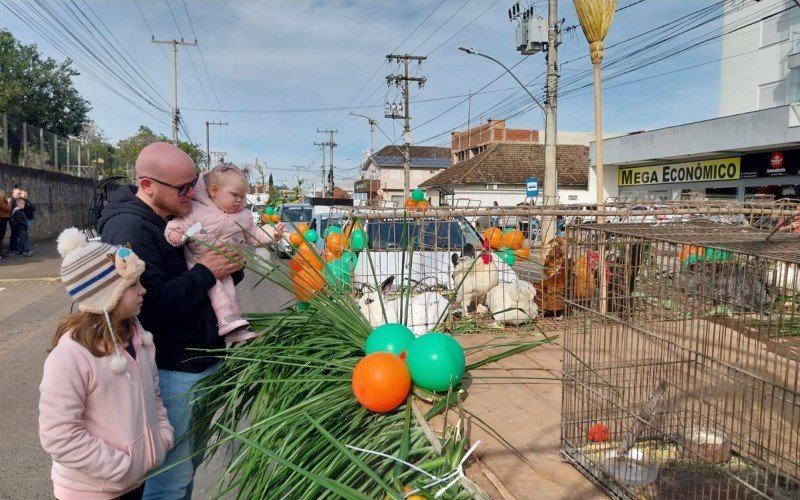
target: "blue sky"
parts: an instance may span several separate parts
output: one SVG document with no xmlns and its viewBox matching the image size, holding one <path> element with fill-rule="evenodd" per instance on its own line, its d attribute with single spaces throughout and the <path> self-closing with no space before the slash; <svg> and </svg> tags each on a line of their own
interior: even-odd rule
<svg viewBox="0 0 800 500">
<path fill-rule="evenodd" d="M 401 99 L 398 89 L 386 86 L 385 76 L 399 71 L 398 65 L 384 63 L 389 52 L 429 56 L 412 74 L 428 78 L 424 88 L 411 87 L 413 140 L 428 145 L 449 145 L 450 132 L 489 118 L 508 118 L 508 127 L 543 129 L 542 113 L 523 97 L 516 83 L 491 61 L 457 51 L 459 46 L 471 47 L 503 61 L 538 95 L 543 95 L 545 63 L 542 53 L 524 59 L 514 48 L 514 24 L 507 19 L 511 0 L 412 0 L 396 1 L 334 0 L 319 2 L 282 0 L 264 1 L 146 0 L 76 1 L 86 14 L 96 14 L 154 86 L 150 100 L 168 104 L 171 100 L 170 48 L 150 43 L 151 31 L 158 39 L 197 38 L 201 49 L 181 47 L 179 51 L 179 103 L 191 137 L 205 148 L 205 121 L 228 121 L 228 126 L 211 128 L 211 151 L 227 151 L 227 158 L 238 163 L 265 161 L 276 180 L 293 184 L 295 174 L 319 183 L 320 152 L 313 143 L 326 140 L 316 129 L 337 128 L 335 158 L 337 184 L 357 175 L 356 166 L 369 146 L 369 129 L 366 119 L 347 115 L 351 111 L 378 119 L 380 130 L 376 130 L 376 148 L 401 140 L 402 122 L 383 117 L 383 102 Z M 619 132 L 656 128 L 715 117 L 718 111 L 720 43 L 716 40 L 646 67 L 632 55 L 619 62 L 624 45 L 608 49 L 606 76 L 630 63 L 630 72 L 607 80 L 604 95 L 604 129 Z M 79 62 L 75 66 L 85 72 L 74 83 L 94 107 L 90 115 L 113 142 L 135 133 L 141 123 L 170 136 L 169 115 L 133 98 L 144 112 L 102 86 L 103 72 Z M 558 129 L 573 131 L 593 131 L 592 93 L 591 80 L 587 43 L 579 28 L 566 31 L 558 51 L 561 70 Z M 606 41 L 609 46 L 641 34 L 652 34 L 656 27 L 717 2 L 702 0 L 618 0 L 618 11 Z M 53 45 L 0 5 L 0 24 L 25 43 L 37 43 L 43 53 L 61 60 L 72 51 L 65 42 Z M 721 20 L 713 20 L 659 47 L 682 43 L 721 27 Z M 559 2 L 559 14 L 567 28 L 578 25 L 572 0 Z M 533 7 L 546 18 L 546 1 L 536 0 Z M 36 9 L 18 0 L 9 0 L 19 8 Z M 484 89 L 469 100 L 466 95 Z M 653 41 L 645 35 L 634 40 Z"/>
</svg>

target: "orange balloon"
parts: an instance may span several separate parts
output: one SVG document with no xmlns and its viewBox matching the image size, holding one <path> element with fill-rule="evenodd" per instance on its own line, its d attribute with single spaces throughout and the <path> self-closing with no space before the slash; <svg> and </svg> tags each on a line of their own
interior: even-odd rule
<svg viewBox="0 0 800 500">
<path fill-rule="evenodd" d="M 262 213 L 259 217 L 259 220 L 262 226 L 263 225 L 269 223 L 271 219 L 271 216 L 267 214 Z"/>
<path fill-rule="evenodd" d="M 304 241 L 302 237 L 300 232 L 292 232 L 294 233 L 290 233 L 289 238 L 288 238 L 291 245 L 298 246 Z"/>
<path fill-rule="evenodd" d="M 530 258 L 530 247 L 522 247 L 514 251 L 515 256 L 519 259 L 521 260 L 525 260 Z"/>
<path fill-rule="evenodd" d="M 276 223 L 280 222 L 280 215 L 278 214 L 274 214 L 269 216 L 272 222 Z"/>
<path fill-rule="evenodd" d="M 430 208 L 430 204 L 425 200 L 420 200 L 422 201 L 416 202 L 416 208 L 419 210 L 424 211 Z"/>
<path fill-rule="evenodd" d="M 344 250 L 347 243 L 346 237 L 340 233 L 330 233 L 325 240 L 326 248 L 332 252 L 332 253 L 341 255 Z"/>
<path fill-rule="evenodd" d="M 312 268 L 321 271 L 324 265 L 317 254 L 309 248 L 300 248 L 290 262 L 290 268 L 297 272 L 305 268 Z"/>
<path fill-rule="evenodd" d="M 494 249 L 500 249 L 503 237 L 502 229 L 495 227 L 490 227 L 485 231 L 484 235 L 484 239 L 488 240 L 491 248 Z"/>
<path fill-rule="evenodd" d="M 343 233 L 348 240 L 349 240 L 351 236 L 354 229 L 361 229 L 361 225 L 357 220 L 356 222 L 347 224 L 344 228 Z"/>
<path fill-rule="evenodd" d="M 326 280 L 320 271 L 313 269 L 303 268 L 292 277 L 292 288 L 298 301 L 305 302 L 309 302 L 312 297 L 325 286 Z"/>
<path fill-rule="evenodd" d="M 294 225 L 299 233 L 305 233 L 308 229 L 308 224 L 304 222 L 299 222 Z"/>
<path fill-rule="evenodd" d="M 337 259 L 341 257 L 341 254 L 337 256 L 336 254 L 327 249 L 323 251 L 322 259 L 327 263 Z"/>
<path fill-rule="evenodd" d="M 352 378 L 352 388 L 356 398 L 362 406 L 373 412 L 382 413 L 395 409 L 405 401 L 411 386 L 411 377 L 405 362 L 399 356 L 385 352 L 375 352 L 364 357 L 355 367 Z"/>
<path fill-rule="evenodd" d="M 411 209 L 412 209 L 416 208 L 417 204 L 418 203 L 411 198 L 409 198 L 405 200 L 405 207 Z"/>
<path fill-rule="evenodd" d="M 519 230 L 515 229 L 503 235 L 502 242 L 501 246 L 507 247 L 513 250 L 519 250 L 522 246 L 524 239 L 524 234 Z"/>
</svg>

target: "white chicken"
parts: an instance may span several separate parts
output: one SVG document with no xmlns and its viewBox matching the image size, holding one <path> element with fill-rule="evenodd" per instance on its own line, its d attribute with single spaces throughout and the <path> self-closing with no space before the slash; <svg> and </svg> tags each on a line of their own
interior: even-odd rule
<svg viewBox="0 0 800 500">
<path fill-rule="evenodd" d="M 531 283 L 521 280 L 510 283 L 501 283 L 490 290 L 487 295 L 486 303 L 496 323 L 500 324 L 504 323 L 514 325 L 520 325 L 531 321 L 538 316 L 538 308 L 535 302 L 536 290 Z"/>
<path fill-rule="evenodd" d="M 476 257 L 474 245 L 467 243 L 464 248 L 460 257 L 455 252 L 452 256 L 454 267 L 452 275 L 454 286 L 458 286 L 455 301 L 460 304 L 464 315 L 469 317 L 468 306 L 474 303 L 476 307 L 476 314 L 485 314 L 487 310 L 485 303 L 487 293 L 499 283 L 499 273 L 488 246 L 488 242 L 484 240 L 484 248 L 480 255 Z"/>
<path fill-rule="evenodd" d="M 372 327 L 376 327 L 386 323 L 399 323 L 401 315 L 405 320 L 401 321 L 417 336 L 425 334 L 432 330 L 441 322 L 446 321 L 449 305 L 449 301 L 439 293 L 427 291 L 408 298 L 404 296 L 393 299 L 386 298 L 394 280 L 394 276 L 390 276 L 381 285 L 382 293 L 380 298 L 377 291 L 367 291 L 358 301 L 359 308 Z"/>
</svg>

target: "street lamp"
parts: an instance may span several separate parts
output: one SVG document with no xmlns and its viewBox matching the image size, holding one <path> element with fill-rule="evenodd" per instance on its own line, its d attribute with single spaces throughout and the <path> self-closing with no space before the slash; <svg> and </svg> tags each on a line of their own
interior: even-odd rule
<svg viewBox="0 0 800 500">
<path fill-rule="evenodd" d="M 540 102 L 508 67 L 498 60 L 485 54 L 478 52 L 471 48 L 459 47 L 460 50 L 468 54 L 480 56 L 490 60 L 501 66 L 508 74 L 512 76 L 515 80 L 545 114 L 545 156 L 544 161 L 545 165 L 544 186 L 545 205 L 555 205 L 557 193 L 556 144 L 556 135 L 554 130 L 552 134 L 547 133 L 547 120 L 548 114 L 545 108 Z M 543 248 L 555 235 L 556 230 L 554 217 L 550 216 L 544 217 L 543 215 L 541 227 L 543 230 L 541 234 Z"/>
<path fill-rule="evenodd" d="M 370 155 L 374 154 L 374 127 L 377 126 L 378 122 L 377 120 L 367 116 L 351 112 L 348 115 L 360 117 L 367 119 L 370 127 Z"/>
</svg>

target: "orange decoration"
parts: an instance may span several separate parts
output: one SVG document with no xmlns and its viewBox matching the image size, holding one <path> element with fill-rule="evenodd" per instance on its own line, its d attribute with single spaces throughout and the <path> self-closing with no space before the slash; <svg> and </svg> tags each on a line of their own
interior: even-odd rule
<svg viewBox="0 0 800 500">
<path fill-rule="evenodd" d="M 280 222 L 280 215 L 278 214 L 274 214 L 269 216 L 271 221 L 274 223 L 276 223 Z"/>
<path fill-rule="evenodd" d="M 679 260 L 682 262 L 687 259 L 691 255 L 703 255 L 705 251 L 702 247 L 694 246 L 696 245 L 683 245 L 679 254 Z"/>
<path fill-rule="evenodd" d="M 346 237 L 340 233 L 330 233 L 325 240 L 326 248 L 335 254 L 341 254 L 344 250 L 347 243 Z"/>
<path fill-rule="evenodd" d="M 418 203 L 411 198 L 409 198 L 405 200 L 405 207 L 409 209 L 415 209 Z"/>
<path fill-rule="evenodd" d="M 524 246 L 514 251 L 514 255 L 518 258 L 516 259 L 524 260 L 529 259 L 531 251 L 530 252 L 530 247 L 526 247 Z"/>
<path fill-rule="evenodd" d="M 327 249 L 323 251 L 322 259 L 327 263 L 337 259 L 341 257 L 341 254 L 338 255 L 334 253 Z"/>
<path fill-rule="evenodd" d="M 271 219 L 271 216 L 267 214 L 262 213 L 259 217 L 260 224 L 263 225 L 269 223 Z"/>
<path fill-rule="evenodd" d="M 309 302 L 313 296 L 325 286 L 326 281 L 321 272 L 315 269 L 303 268 L 292 277 L 292 288 L 298 301 L 305 302 Z"/>
<path fill-rule="evenodd" d="M 502 229 L 495 227 L 490 227 L 485 231 L 484 235 L 484 239 L 489 241 L 490 247 L 493 249 L 500 249 L 503 237 Z"/>
<path fill-rule="evenodd" d="M 288 238 L 291 245 L 298 246 L 304 241 L 300 232 L 292 232 L 294 233 L 290 233 L 289 238 Z"/>
<path fill-rule="evenodd" d="M 299 250 L 298 250 L 294 257 L 289 262 L 289 267 L 296 272 L 300 272 L 302 269 L 309 268 L 315 269 L 321 272 L 324 265 L 317 254 L 309 248 L 304 248 Z"/>
<path fill-rule="evenodd" d="M 348 223 L 345 227 L 343 231 L 343 235 L 344 234 L 346 239 L 348 240 L 351 238 L 353 230 L 356 229 L 361 229 L 361 224 L 357 221 L 353 223 Z"/>
<path fill-rule="evenodd" d="M 514 229 L 503 235 L 502 240 L 501 246 L 507 247 L 513 250 L 519 250 L 522 246 L 524 239 L 524 234 L 519 230 Z"/>
<path fill-rule="evenodd" d="M 303 234 L 307 231 L 309 227 L 308 223 L 303 222 L 299 222 L 294 225 L 299 233 Z"/>
<path fill-rule="evenodd" d="M 599 423 L 597 423 L 591 427 L 588 432 L 587 437 L 589 441 L 598 442 L 604 442 L 608 441 L 610 437 L 610 433 L 607 427 Z"/>
<path fill-rule="evenodd" d="M 425 200 L 421 200 L 423 201 L 416 202 L 416 209 L 421 210 L 419 211 L 424 211 L 430 208 L 430 204 Z"/>
<path fill-rule="evenodd" d="M 352 378 L 352 389 L 357 400 L 367 409 L 371 411 L 381 413 L 390 411 L 396 408 L 405 401 L 411 387 L 411 377 L 405 362 L 399 356 L 386 352 L 375 352 L 364 357 L 355 367 Z"/>
</svg>

